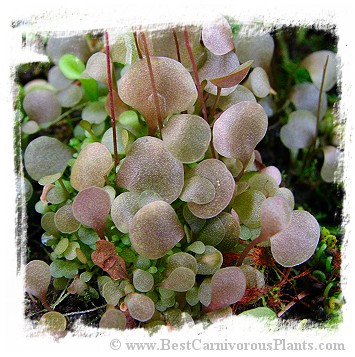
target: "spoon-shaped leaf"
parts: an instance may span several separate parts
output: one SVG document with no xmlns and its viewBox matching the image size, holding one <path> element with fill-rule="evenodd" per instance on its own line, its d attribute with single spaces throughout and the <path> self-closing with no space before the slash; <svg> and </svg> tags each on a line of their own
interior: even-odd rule
<svg viewBox="0 0 355 357">
<path fill-rule="evenodd" d="M 83 96 L 83 91 L 81 87 L 73 84 L 66 88 L 62 90 L 57 94 L 57 98 L 59 101 L 61 106 L 66 108 L 70 108 L 74 106 L 79 103 Z"/>
<path fill-rule="evenodd" d="M 184 177 L 183 165 L 173 157 L 164 145 L 163 141 L 153 137 L 147 136 L 138 139 L 134 142 L 121 167 L 117 174 L 116 181 L 117 186 L 122 187 L 128 190 L 139 193 L 148 190 L 156 192 L 166 201 L 170 203 L 177 199 L 182 190 Z"/>
<path fill-rule="evenodd" d="M 86 70 L 90 77 L 94 78 L 96 80 L 105 84 L 108 84 L 107 69 L 107 61 L 106 54 L 101 52 L 97 52 L 90 56 L 90 57 L 87 62 L 86 66 Z M 112 65 L 111 63 L 111 67 L 112 69 Z"/>
<path fill-rule="evenodd" d="M 238 85 L 236 89 L 230 94 L 226 96 L 220 97 L 219 101 L 218 102 L 218 107 L 224 111 L 226 110 L 233 105 L 243 101 L 249 101 L 256 102 L 256 99 L 253 93 L 247 88 L 242 85 Z"/>
<path fill-rule="evenodd" d="M 133 284 L 136 290 L 140 292 L 147 292 L 151 290 L 153 288 L 154 284 L 154 278 L 152 274 L 147 271 L 141 270 L 142 269 L 138 269 L 133 272 Z"/>
<path fill-rule="evenodd" d="M 301 264 L 310 258 L 316 249 L 320 235 L 320 228 L 318 223 L 314 217 L 307 211 L 293 211 L 289 225 L 283 230 L 271 237 L 270 241 L 271 245 L 271 251 L 274 258 L 278 263 L 285 267 L 292 267 Z"/>
<path fill-rule="evenodd" d="M 298 110 L 306 110 L 312 112 L 316 116 L 317 116 L 319 96 L 319 90 L 314 84 L 310 83 L 302 83 L 294 86 L 290 94 L 290 99 Z M 327 97 L 325 92 L 322 92 L 321 99 L 320 118 L 323 118 L 326 112 L 328 106 L 328 102 Z"/>
<path fill-rule="evenodd" d="M 194 173 L 199 176 L 203 177 L 210 181 L 214 185 L 215 191 L 215 197 L 211 202 L 204 204 L 199 204 L 192 202 L 188 203 L 189 210 L 196 216 L 200 218 L 211 218 L 217 215 L 227 207 L 233 196 L 235 186 L 235 182 L 232 175 L 223 162 L 215 159 L 207 159 L 198 164 L 194 169 Z"/>
<path fill-rule="evenodd" d="M 178 61 L 191 72 L 192 71 L 192 67 L 189 55 L 185 44 L 184 33 L 184 29 L 187 29 L 191 49 L 197 66 L 200 65 L 204 58 L 204 48 L 200 45 L 201 35 L 201 28 L 197 26 L 186 26 L 182 27 L 177 27 L 173 28 L 169 27 L 165 29 L 148 29 L 144 32 L 146 36 L 148 44 L 148 49 L 151 56 L 168 57 Z M 145 49 L 143 45 L 141 36 L 138 33 L 138 44 L 142 54 L 145 55 Z M 179 48 L 180 60 L 178 58 L 176 41 Z"/>
<path fill-rule="evenodd" d="M 99 325 L 100 328 L 113 329 L 123 330 L 126 328 L 127 320 L 125 315 L 122 311 L 115 309 L 108 309 L 102 316 L 100 320 Z"/>
<path fill-rule="evenodd" d="M 111 200 L 109 195 L 106 191 L 101 188 L 95 187 L 89 187 L 80 191 L 75 198 L 72 206 L 73 214 L 76 220 L 85 225 L 89 227 L 94 229 L 99 235 L 101 239 L 104 239 L 104 231 L 106 222 L 111 206 Z"/>
<path fill-rule="evenodd" d="M 256 67 L 250 74 L 247 82 L 250 88 L 256 97 L 261 98 L 263 98 L 267 96 L 270 92 L 270 85 L 268 76 L 265 70 L 261 67 Z"/>
<path fill-rule="evenodd" d="M 250 228 L 256 228 L 260 227 L 261 207 L 262 202 L 266 199 L 265 195 L 261 192 L 253 189 L 249 189 L 236 197 L 233 204 L 233 208 L 237 213 L 239 217 L 241 223 L 245 225 Z"/>
<path fill-rule="evenodd" d="M 218 87 L 223 88 L 229 88 L 237 85 L 241 82 L 242 82 L 248 73 L 252 65 L 253 61 L 247 61 L 241 65 L 235 70 L 231 73 L 225 76 L 220 77 L 218 78 L 210 79 L 210 82 Z"/>
<path fill-rule="evenodd" d="M 309 55 L 301 62 L 301 66 L 305 67 L 308 71 L 315 86 L 320 89 L 322 84 L 323 72 L 326 61 L 328 56 L 329 56 L 323 87 L 324 91 L 330 90 L 335 84 L 337 80 L 337 73 L 336 68 L 337 62 L 335 53 L 330 51 L 323 50 L 314 52 Z"/>
<path fill-rule="evenodd" d="M 58 209 L 58 210 L 55 214 L 54 221 L 55 219 L 55 224 L 59 231 L 63 233 L 72 233 L 76 231 L 80 228 L 80 222 L 77 221 L 74 216 L 73 213 L 72 204 L 67 204 L 69 205 L 65 205 Z"/>
<path fill-rule="evenodd" d="M 317 119 L 310 111 L 302 110 L 298 110 L 290 114 L 288 123 L 281 128 L 280 135 L 281 140 L 283 144 L 287 147 L 291 149 L 295 149 L 306 148 L 311 146 L 316 136 L 317 126 Z"/>
<path fill-rule="evenodd" d="M 207 122 L 202 118 L 196 115 L 180 114 L 181 115 L 176 115 L 170 118 L 168 122 L 161 131 L 163 141 L 168 149 L 176 159 L 184 163 L 190 163 L 195 162 L 201 159 L 207 150 L 211 139 L 211 131 Z"/>
<path fill-rule="evenodd" d="M 206 311 L 210 311 L 219 309 L 233 304 L 238 301 L 243 297 L 246 287 L 246 279 L 242 271 L 237 267 L 227 267 L 217 271 L 212 278 L 211 284 L 212 292 L 211 303 L 207 306 Z"/>
<path fill-rule="evenodd" d="M 38 298 L 42 302 L 44 302 L 47 307 L 46 301 L 47 301 L 46 297 L 48 289 L 51 279 L 51 274 L 49 265 L 43 261 L 37 260 L 33 260 L 28 263 L 25 268 L 25 290 L 30 294 Z"/>
<path fill-rule="evenodd" d="M 226 212 L 221 212 L 218 216 L 224 226 L 225 230 L 225 235 L 223 239 L 216 247 L 219 250 L 223 252 L 229 251 L 233 250 L 233 249 L 238 242 L 239 241 L 240 231 L 240 227 L 239 218 L 238 216 L 238 220 L 237 220 L 230 214 Z"/>
<path fill-rule="evenodd" d="M 195 274 L 191 269 L 184 267 L 180 266 L 173 270 L 165 280 L 163 281 L 162 286 L 168 289 L 179 292 L 185 292 L 189 290 L 194 286 L 195 282 Z"/>
<path fill-rule="evenodd" d="M 163 201 L 155 201 L 141 208 L 132 219 L 130 227 L 130 238 L 133 246 L 138 253 L 143 256 L 150 259 L 156 259 L 162 257 L 182 239 L 185 235 L 184 230 L 175 213 L 174 209 L 167 203 Z"/>
<path fill-rule="evenodd" d="M 139 199 L 140 195 L 138 193 L 130 192 L 124 192 L 115 198 L 111 208 L 111 217 L 118 230 L 124 233 L 128 233 L 131 222 L 134 216 L 140 209 L 139 203 Z"/>
<path fill-rule="evenodd" d="M 96 142 L 87 145 L 79 154 L 73 166 L 70 181 L 72 187 L 79 191 L 86 188 L 93 186 L 104 187 L 105 182 L 104 176 L 108 174 L 112 167 L 113 162 L 112 157 L 108 149 L 102 144 Z"/>
<path fill-rule="evenodd" d="M 125 298 L 125 302 L 128 308 L 130 315 L 135 319 L 142 322 L 148 321 L 152 318 L 155 311 L 155 306 L 153 301 L 149 297 L 142 294 L 135 293 L 131 293 Z"/>
<path fill-rule="evenodd" d="M 28 174 L 35 180 L 39 180 L 45 176 L 56 174 L 64 171 L 69 161 L 72 157 L 73 150 L 58 140 L 54 138 L 42 136 L 31 141 L 25 150 L 24 159 L 25 167 Z"/>
<path fill-rule="evenodd" d="M 179 267 L 183 267 L 187 268 L 191 270 L 196 274 L 197 272 L 197 263 L 195 257 L 188 253 L 182 252 L 177 253 L 173 254 L 167 259 L 167 263 L 166 268 L 164 272 L 167 276 L 171 274 L 173 270 L 174 270 Z"/>
<path fill-rule="evenodd" d="M 267 130 L 268 120 L 267 116 L 264 110 L 259 104 L 252 102 L 241 102 L 232 106 L 224 112 L 222 114 L 215 122 L 213 130 L 213 143 L 216 151 L 221 155 L 231 158 L 236 158 L 243 162 L 244 166 L 247 164 L 256 146 L 264 136 Z"/>
<path fill-rule="evenodd" d="M 78 36 L 60 37 L 49 37 L 48 42 L 46 48 L 46 52 L 52 61 L 57 64 L 62 56 L 66 54 L 70 54 L 74 55 L 80 59 L 85 63 L 90 55 L 90 50 L 87 42 L 85 36 L 76 35 Z"/>
<path fill-rule="evenodd" d="M 213 184 L 207 179 L 203 177 L 199 176 L 192 176 L 185 181 L 185 184 L 180 196 L 180 200 L 187 202 L 193 202 L 199 204 L 205 204 L 210 202 L 214 199 L 215 195 L 215 189 Z"/>
<path fill-rule="evenodd" d="M 203 25 L 202 30 L 202 40 L 206 48 L 210 51 L 216 55 L 223 55 L 233 50 L 234 48 L 234 44 L 232 38 L 232 31 L 230 26 L 227 20 L 224 17 L 220 16 L 212 22 L 207 23 Z"/>
<path fill-rule="evenodd" d="M 46 313 L 41 317 L 41 318 L 39 322 L 39 327 L 45 331 L 47 332 L 54 333 L 64 332 L 67 326 L 67 321 L 64 315 L 56 311 L 51 311 Z"/>
<path fill-rule="evenodd" d="M 161 120 L 172 114 L 186 110 L 194 104 L 197 98 L 197 91 L 190 73 L 185 69 L 181 63 L 166 57 L 150 57 L 154 77 L 156 84 L 156 89 L 160 99 L 160 110 Z M 123 102 L 138 110 L 145 118 L 152 133 L 156 131 L 158 113 L 152 96 L 153 92 L 148 66 L 146 58 L 143 58 L 134 63 L 118 82 L 118 93 Z"/>
<path fill-rule="evenodd" d="M 268 33 L 263 34 L 259 34 L 247 36 L 243 34 L 236 37 L 235 42 L 236 52 L 239 58 L 242 63 L 249 60 L 254 60 L 253 67 L 261 67 L 267 70 L 270 66 L 274 50 L 274 42 L 273 37 Z"/>
<path fill-rule="evenodd" d="M 250 289 L 261 289 L 265 286 L 265 282 L 263 274 L 255 268 L 251 266 L 247 265 L 243 265 L 239 267 L 242 271 L 243 272 L 246 279 L 246 287 Z"/>
<path fill-rule="evenodd" d="M 196 258 L 198 269 L 197 273 L 203 275 L 211 275 L 218 271 L 222 265 L 223 261 L 223 257 L 221 252 L 214 247 L 212 246 L 207 246 L 206 245 L 205 250 L 202 254 L 196 254 L 195 258 Z"/>
<path fill-rule="evenodd" d="M 324 153 L 324 162 L 320 173 L 322 178 L 324 181 L 329 183 L 334 182 L 335 176 L 339 161 L 339 152 L 337 148 L 333 146 L 327 146 L 322 148 Z"/>
<path fill-rule="evenodd" d="M 39 125 L 43 124 L 47 124 L 53 122 L 60 116 L 61 112 L 61 105 L 58 99 L 52 91 L 42 89 L 38 89 L 32 91 L 26 95 L 23 101 L 23 107 L 30 119 L 37 122 Z"/>
<path fill-rule="evenodd" d="M 225 228 L 222 222 L 218 216 L 212 218 L 208 220 L 207 221 L 205 225 L 199 233 L 198 237 L 199 241 L 203 242 L 206 245 L 215 246 L 219 244 L 223 239 L 225 236 L 225 232 L 226 234 Z"/>
<path fill-rule="evenodd" d="M 277 196 L 268 198 L 262 202 L 261 207 L 261 235 L 267 238 L 271 237 L 285 228 L 289 225 L 292 214 L 291 208 L 288 202 L 282 197 Z"/>
<path fill-rule="evenodd" d="M 58 90 L 62 90 L 68 87 L 73 81 L 64 76 L 59 67 L 60 66 L 53 66 L 48 72 L 48 82 L 54 87 Z"/>
<path fill-rule="evenodd" d="M 222 77 L 227 76 L 233 72 L 238 68 L 240 64 L 237 56 L 232 50 L 226 54 L 219 56 L 214 54 L 210 52 L 207 52 L 207 59 L 203 66 L 200 69 L 198 73 L 199 79 L 200 81 L 207 80 L 207 84 L 205 87 L 205 91 L 216 96 L 217 92 L 217 86 L 211 83 L 210 80 Z M 231 93 L 235 90 L 235 86 L 228 88 L 222 88 L 220 96 L 225 96 Z"/>
</svg>

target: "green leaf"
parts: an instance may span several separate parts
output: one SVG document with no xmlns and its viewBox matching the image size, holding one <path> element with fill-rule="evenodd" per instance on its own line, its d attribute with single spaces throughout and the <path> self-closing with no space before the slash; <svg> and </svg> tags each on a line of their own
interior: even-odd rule
<svg viewBox="0 0 355 357">
<path fill-rule="evenodd" d="M 75 56 L 71 54 L 65 54 L 60 58 L 59 63 L 59 67 L 62 72 L 64 76 L 72 80 L 79 79 L 81 74 L 83 73 L 85 69 L 85 65 L 84 64 L 80 59 Z"/>
<path fill-rule="evenodd" d="M 98 95 L 98 83 L 92 78 L 81 78 L 79 79 L 83 89 L 88 99 L 93 102 L 98 100 L 99 96 Z"/>
</svg>

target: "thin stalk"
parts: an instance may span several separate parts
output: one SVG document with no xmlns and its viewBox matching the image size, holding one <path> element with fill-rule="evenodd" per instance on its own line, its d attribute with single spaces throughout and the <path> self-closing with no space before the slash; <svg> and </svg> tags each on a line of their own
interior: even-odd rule
<svg viewBox="0 0 355 357">
<path fill-rule="evenodd" d="M 316 131 L 315 136 L 313 142 L 311 146 L 307 152 L 302 171 L 308 166 L 310 162 L 315 149 L 316 144 L 318 135 L 319 127 L 321 119 L 321 111 L 322 97 L 324 86 L 326 72 L 329 60 L 329 56 L 328 54 L 323 70 L 322 79 L 320 88 L 319 93 L 317 110 L 317 114 Z"/>
<path fill-rule="evenodd" d="M 63 314 L 65 316 L 71 316 L 75 315 L 84 314 L 88 313 L 93 312 L 106 307 L 108 305 L 106 304 L 104 305 L 103 305 L 90 309 L 76 312 L 72 312 Z"/>
<path fill-rule="evenodd" d="M 153 94 L 154 101 L 157 113 L 159 128 L 162 129 L 163 124 L 162 120 L 162 115 L 161 115 L 159 102 L 158 93 L 155 82 L 153 70 L 151 62 L 148 48 L 146 38 L 144 33 L 143 32 L 140 34 L 142 39 L 143 45 L 145 51 L 147 62 L 150 78 Z"/>
<path fill-rule="evenodd" d="M 252 249 L 258 244 L 263 242 L 267 240 L 268 239 L 264 237 L 266 236 L 261 235 L 260 236 L 250 242 L 244 249 L 238 260 L 236 265 L 239 266 L 241 266 L 244 260 L 250 251 Z"/>
<path fill-rule="evenodd" d="M 65 186 L 63 181 L 62 178 L 59 178 L 58 181 L 64 192 L 67 198 L 71 197 L 70 196 L 70 194 L 67 189 L 66 186 Z"/>
<path fill-rule="evenodd" d="M 76 110 L 80 109 L 85 106 L 88 102 L 84 102 L 70 109 L 63 113 L 52 122 L 51 121 L 51 125 L 55 124 L 57 123 Z"/>
<path fill-rule="evenodd" d="M 178 41 L 177 36 L 175 29 L 172 30 L 175 44 L 177 55 L 178 60 L 181 64 L 181 61 L 180 50 Z"/>
<path fill-rule="evenodd" d="M 213 118 L 214 117 L 216 108 L 218 104 L 219 98 L 220 100 L 221 90 L 222 88 L 221 87 L 217 87 L 217 94 L 210 113 L 210 118 Z"/>
<path fill-rule="evenodd" d="M 108 81 L 109 93 L 110 102 L 111 120 L 111 124 L 113 132 L 113 142 L 114 154 L 115 170 L 119 164 L 118 151 L 117 146 L 117 142 L 116 123 L 114 107 L 113 90 L 112 80 L 111 69 L 110 53 L 109 42 L 108 33 L 106 30 L 105 33 L 106 50 L 107 70 Z"/>
<path fill-rule="evenodd" d="M 136 46 L 139 59 L 142 59 L 143 57 L 138 44 L 137 33 L 135 32 L 133 32 L 134 40 L 135 40 L 135 44 Z"/>
<path fill-rule="evenodd" d="M 63 291 L 60 296 L 57 300 L 52 306 L 51 308 L 54 310 L 56 307 L 58 305 L 67 298 L 70 294 L 68 291 L 65 295 L 64 292 L 65 294 L 66 289 L 64 290 Z"/>
<path fill-rule="evenodd" d="M 208 119 L 206 107 L 203 96 L 203 91 L 202 91 L 198 75 L 198 71 L 197 68 L 193 55 L 188 36 L 188 33 L 186 27 L 184 30 L 184 34 L 185 42 L 189 56 L 191 63 L 193 71 L 195 82 L 197 88 L 198 94 L 201 104 L 203 117 L 208 123 Z"/>
</svg>

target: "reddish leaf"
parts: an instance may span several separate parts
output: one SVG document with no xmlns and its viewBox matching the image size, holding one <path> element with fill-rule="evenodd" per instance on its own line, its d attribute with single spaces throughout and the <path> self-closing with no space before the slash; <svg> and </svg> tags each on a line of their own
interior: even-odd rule
<svg viewBox="0 0 355 357">
<path fill-rule="evenodd" d="M 110 275 L 112 279 L 116 280 L 123 279 L 129 277 L 126 271 L 125 262 L 121 257 L 117 255 L 116 250 L 114 244 L 105 240 L 100 240 L 96 242 L 96 250 L 92 253 L 91 258 L 95 265 L 99 266 L 101 268 L 105 271 Z"/>
<path fill-rule="evenodd" d="M 249 71 L 253 63 L 253 61 L 251 60 L 246 62 L 241 65 L 235 70 L 229 74 L 224 76 L 219 77 L 212 79 L 210 79 L 210 82 L 217 86 L 221 88 L 229 88 L 234 86 L 240 83 L 245 78 Z"/>
</svg>

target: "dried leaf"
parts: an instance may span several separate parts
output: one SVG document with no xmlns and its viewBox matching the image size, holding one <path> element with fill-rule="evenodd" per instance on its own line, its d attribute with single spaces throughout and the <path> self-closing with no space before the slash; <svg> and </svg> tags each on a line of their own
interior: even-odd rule
<svg viewBox="0 0 355 357">
<path fill-rule="evenodd" d="M 96 250 L 91 254 L 91 258 L 94 264 L 100 267 L 110 275 L 112 279 L 116 280 L 128 278 L 128 275 L 126 271 L 125 261 L 121 257 L 117 255 L 116 250 L 114 244 L 105 240 L 100 240 L 96 242 Z"/>
</svg>

